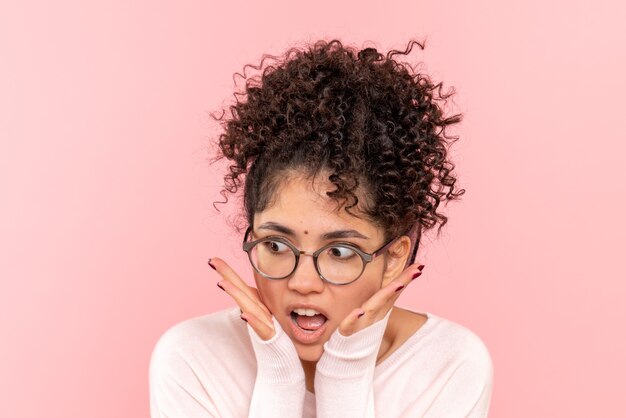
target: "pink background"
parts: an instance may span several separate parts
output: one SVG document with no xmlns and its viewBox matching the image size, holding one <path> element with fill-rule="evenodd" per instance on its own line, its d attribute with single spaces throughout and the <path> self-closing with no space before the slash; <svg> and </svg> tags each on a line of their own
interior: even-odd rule
<svg viewBox="0 0 626 418">
<path fill-rule="evenodd" d="M 0 417 L 148 417 L 148 364 L 152 348 L 163 331 L 181 320 L 232 306 L 232 302 L 214 285 L 218 278 L 205 262 L 218 254 L 248 273 L 239 238 L 212 207 L 221 185 L 220 167 L 207 167 L 205 146 L 217 133 L 207 114 L 232 101 L 233 75 L 247 63 L 257 64 L 263 52 L 279 54 L 287 47 L 312 39 L 338 37 L 350 45 L 403 49 L 410 38 L 428 38 L 426 51 L 411 53 L 411 62 L 423 61 L 431 76 L 457 89 L 455 104 L 465 115 L 453 153 L 461 185 L 468 190 L 462 201 L 448 205 L 449 222 L 439 240 L 428 236 L 418 258 L 426 263 L 425 274 L 402 295 L 399 305 L 436 314 L 461 323 L 478 333 L 490 349 L 496 370 L 491 417 L 565 417 L 624 416 L 626 288 L 624 284 L 626 193 L 624 115 L 626 60 L 626 8 L 622 1 L 525 1 L 372 2 L 370 7 L 360 1 L 256 2 L 71 1 L 7 1 L 0 10 L 0 397 Z"/>
</svg>

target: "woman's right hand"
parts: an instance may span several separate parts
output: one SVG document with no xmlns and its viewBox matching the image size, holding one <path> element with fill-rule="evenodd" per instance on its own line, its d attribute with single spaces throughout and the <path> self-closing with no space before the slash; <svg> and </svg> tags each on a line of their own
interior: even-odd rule
<svg viewBox="0 0 626 418">
<path fill-rule="evenodd" d="M 262 301 L 257 289 L 246 284 L 232 268 L 222 259 L 216 257 L 209 259 L 209 264 L 223 279 L 216 284 L 233 298 L 239 307 L 242 313 L 241 318 L 247 321 L 261 339 L 266 341 L 272 338 L 276 333 L 273 325 L 272 314 Z"/>
<path fill-rule="evenodd" d="M 225 261 L 219 258 L 211 258 L 209 263 L 223 279 L 218 284 L 239 306 L 243 318 L 247 320 L 246 331 L 250 338 L 251 346 L 257 361 L 257 367 L 248 416 L 253 417 L 302 417 L 306 388 L 306 376 L 296 348 L 290 338 L 282 329 L 277 320 L 263 302 L 257 289 L 246 284 Z"/>
</svg>

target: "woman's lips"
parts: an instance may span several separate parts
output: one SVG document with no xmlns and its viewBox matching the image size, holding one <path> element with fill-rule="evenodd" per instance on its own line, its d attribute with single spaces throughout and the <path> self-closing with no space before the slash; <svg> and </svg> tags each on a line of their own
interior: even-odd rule
<svg viewBox="0 0 626 418">
<path fill-rule="evenodd" d="M 305 331 L 297 324 L 295 320 L 294 313 L 289 315 L 289 321 L 294 338 L 298 341 L 304 344 L 312 344 L 318 341 L 322 336 L 326 330 L 328 325 L 328 320 L 325 321 L 317 330 L 313 331 Z"/>
</svg>

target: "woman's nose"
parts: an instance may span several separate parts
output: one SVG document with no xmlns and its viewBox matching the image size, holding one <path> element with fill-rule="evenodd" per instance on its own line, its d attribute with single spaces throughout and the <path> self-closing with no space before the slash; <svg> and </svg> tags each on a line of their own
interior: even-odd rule
<svg viewBox="0 0 626 418">
<path fill-rule="evenodd" d="M 296 270 L 288 280 L 288 288 L 290 289 L 304 294 L 312 292 L 322 292 L 324 288 L 325 283 L 316 270 L 313 257 L 309 254 L 301 254 Z"/>
</svg>

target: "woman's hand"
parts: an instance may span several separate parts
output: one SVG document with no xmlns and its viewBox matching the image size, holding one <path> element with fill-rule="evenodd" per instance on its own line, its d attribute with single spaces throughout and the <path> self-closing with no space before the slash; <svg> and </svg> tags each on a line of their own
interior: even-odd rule
<svg viewBox="0 0 626 418">
<path fill-rule="evenodd" d="M 282 331 L 280 325 L 271 312 L 262 301 L 257 289 L 246 284 L 225 261 L 219 258 L 211 258 L 208 263 L 224 279 L 217 283 L 225 292 L 235 300 L 242 312 L 241 317 L 247 321 L 246 331 L 250 337 L 250 343 L 257 361 L 257 371 L 247 417 L 280 417 L 291 418 L 302 417 L 306 388 L 306 377 L 296 349 L 288 335 Z"/>
<path fill-rule="evenodd" d="M 256 288 L 248 286 L 230 266 L 226 262 L 219 258 L 211 258 L 208 263 L 224 280 L 218 282 L 217 285 L 233 298 L 239 307 L 242 313 L 241 318 L 247 321 L 261 339 L 266 341 L 272 338 L 276 332 L 273 325 L 272 314 L 262 301 Z"/>
<path fill-rule="evenodd" d="M 338 328 L 339 333 L 343 336 L 349 336 L 384 318 L 388 312 L 393 306 L 400 294 L 400 290 L 404 289 L 411 282 L 420 275 L 424 265 L 418 265 L 417 263 L 409 266 L 396 278 L 378 291 L 359 308 L 354 309 L 341 323 Z"/>
</svg>

